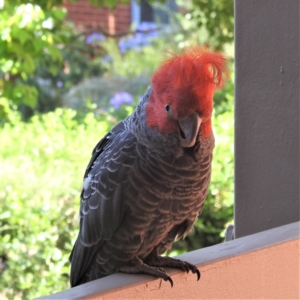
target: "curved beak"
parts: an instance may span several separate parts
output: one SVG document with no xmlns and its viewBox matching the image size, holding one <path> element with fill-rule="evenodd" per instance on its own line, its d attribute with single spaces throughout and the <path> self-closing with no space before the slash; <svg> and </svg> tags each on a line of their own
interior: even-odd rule
<svg viewBox="0 0 300 300">
<path fill-rule="evenodd" d="M 181 146 L 186 148 L 191 147 L 195 145 L 201 123 L 201 119 L 197 113 L 195 113 L 186 118 L 180 119 L 178 122 L 179 126 L 179 130 L 180 140 Z"/>
</svg>

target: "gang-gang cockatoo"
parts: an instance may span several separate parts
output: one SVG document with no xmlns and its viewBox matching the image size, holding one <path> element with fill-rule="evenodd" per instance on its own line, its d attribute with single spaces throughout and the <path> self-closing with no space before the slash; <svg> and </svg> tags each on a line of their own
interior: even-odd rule
<svg viewBox="0 0 300 300">
<path fill-rule="evenodd" d="M 195 273 L 200 279 L 200 273 L 197 267 L 187 262 L 172 258 L 159 256 L 171 247 L 174 240 L 184 237 L 192 228 L 195 221 L 202 209 L 210 181 L 212 154 L 214 146 L 211 117 L 212 115 L 214 90 L 222 85 L 226 70 L 224 55 L 195 47 L 177 55 L 173 55 L 164 61 L 153 76 L 151 86 L 132 114 L 117 125 L 103 137 L 93 150 L 92 157 L 85 173 L 80 206 L 80 230 L 70 257 L 71 265 L 71 286 L 76 286 L 117 272 L 130 273 L 145 273 L 167 280 L 173 285 L 172 279 L 162 267 L 172 267 Z"/>
</svg>

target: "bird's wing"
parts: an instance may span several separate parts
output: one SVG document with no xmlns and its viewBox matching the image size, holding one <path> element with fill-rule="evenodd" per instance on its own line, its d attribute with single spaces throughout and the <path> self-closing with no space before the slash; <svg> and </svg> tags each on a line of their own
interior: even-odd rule
<svg viewBox="0 0 300 300">
<path fill-rule="evenodd" d="M 85 173 L 83 189 L 81 194 L 80 217 L 80 228 L 79 235 L 70 257 L 72 263 L 71 270 L 71 282 L 72 286 L 76 285 L 92 262 L 98 250 L 104 241 L 110 239 L 119 225 L 121 220 L 124 208 L 123 193 L 124 186 L 128 179 L 128 175 L 136 159 L 136 139 L 129 131 L 125 130 L 123 121 L 121 122 L 96 145 L 90 162 Z"/>
</svg>

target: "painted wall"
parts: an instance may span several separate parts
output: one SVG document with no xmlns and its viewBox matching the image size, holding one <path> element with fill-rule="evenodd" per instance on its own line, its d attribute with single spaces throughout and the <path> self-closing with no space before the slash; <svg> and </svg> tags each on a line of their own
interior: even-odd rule
<svg viewBox="0 0 300 300">
<path fill-rule="evenodd" d="M 299 39 L 300 21 L 300 2 L 296 0 L 266 0 L 262 1 L 254 0 L 249 1 L 235 0 L 235 66 L 236 70 L 235 93 L 236 106 L 235 115 L 235 236 L 240 237 L 300 220 L 299 160 L 300 156 L 299 146 L 300 92 L 299 70 L 300 54 Z"/>
<path fill-rule="evenodd" d="M 197 283 L 195 275 L 182 273 L 172 276 L 175 286 L 171 289 L 169 283 L 159 280 L 152 281 L 146 284 L 128 288 L 124 290 L 105 294 L 95 295 L 86 299 L 96 300 L 117 299 L 299 299 L 299 239 L 291 242 L 286 243 L 244 255 L 223 260 L 207 265 L 201 267 L 202 278 Z"/>
<path fill-rule="evenodd" d="M 196 265 L 201 272 L 201 281 L 196 281 L 196 275 L 173 269 L 166 269 L 175 283 L 172 289 L 169 283 L 148 275 L 137 274 L 133 275 L 118 273 L 52 295 L 39 298 L 40 300 L 63 299 L 91 299 L 95 300 L 122 299 L 252 299 L 300 299 L 300 222 L 294 223 L 244 237 L 235 240 L 181 255 L 178 258 Z"/>
</svg>

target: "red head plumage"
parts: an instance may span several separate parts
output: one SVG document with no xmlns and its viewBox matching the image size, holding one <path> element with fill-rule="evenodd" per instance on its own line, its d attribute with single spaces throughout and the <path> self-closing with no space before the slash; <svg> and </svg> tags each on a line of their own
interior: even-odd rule
<svg viewBox="0 0 300 300">
<path fill-rule="evenodd" d="M 181 118 L 185 118 L 194 113 L 198 113 L 202 120 L 200 129 L 203 135 L 207 135 L 211 134 L 211 124 L 210 120 L 213 107 L 213 98 L 214 90 L 222 86 L 224 81 L 224 77 L 227 73 L 225 62 L 225 57 L 219 53 L 210 52 L 199 47 L 195 47 L 186 51 L 179 55 L 174 55 L 162 63 L 162 64 L 154 74 L 152 78 L 152 90 L 147 109 L 147 123 L 150 128 L 155 128 L 162 133 L 169 134 L 175 131 L 177 127 L 176 121 Z M 171 110 L 171 114 L 166 112 L 166 104 Z"/>
</svg>

